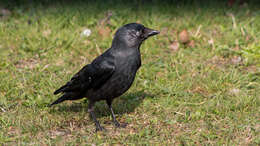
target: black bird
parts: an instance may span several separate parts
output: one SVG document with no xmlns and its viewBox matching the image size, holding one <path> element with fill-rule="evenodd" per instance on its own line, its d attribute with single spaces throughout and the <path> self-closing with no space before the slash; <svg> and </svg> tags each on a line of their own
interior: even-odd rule
<svg viewBox="0 0 260 146">
<path fill-rule="evenodd" d="M 75 100 L 80 99 L 86 97 L 89 101 L 88 107 L 88 111 L 94 121 L 96 126 L 96 130 L 103 130 L 96 118 L 94 112 L 94 106 L 95 102 L 102 100 L 106 100 L 106 104 L 107 103 L 112 115 L 114 123 L 116 127 L 122 127 L 116 119 L 112 107 L 112 102 L 114 98 L 118 97 L 124 93 L 129 89 L 133 82 L 135 78 L 137 71 L 141 65 L 140 47 L 143 41 L 149 37 L 160 33 L 158 31 L 145 27 L 141 24 L 134 23 L 130 23 L 125 25 L 118 29 L 112 42 L 112 46 L 102 54 L 92 61 L 92 63 L 85 66 L 77 73 L 73 76 L 71 80 L 54 92 L 55 95 L 59 93 L 64 93 L 61 97 L 51 104 L 50 106 L 60 103 L 66 100 Z"/>
</svg>

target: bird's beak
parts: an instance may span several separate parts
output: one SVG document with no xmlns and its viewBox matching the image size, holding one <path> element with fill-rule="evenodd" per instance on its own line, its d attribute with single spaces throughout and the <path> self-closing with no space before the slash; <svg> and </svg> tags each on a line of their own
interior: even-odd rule
<svg viewBox="0 0 260 146">
<path fill-rule="evenodd" d="M 145 28 L 144 32 L 145 38 L 147 38 L 151 36 L 156 35 L 160 33 L 159 31 L 148 28 Z"/>
</svg>

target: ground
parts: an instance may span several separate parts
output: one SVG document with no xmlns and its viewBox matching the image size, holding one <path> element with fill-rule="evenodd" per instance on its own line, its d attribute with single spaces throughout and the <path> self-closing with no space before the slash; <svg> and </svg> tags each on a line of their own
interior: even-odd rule
<svg viewBox="0 0 260 146">
<path fill-rule="evenodd" d="M 118 0 L 110 1 L 57 1 L 43 0 L 39 2 L 19 0 L 14 3 L 4 0 L 0 6 L 0 104 L 0 143 L 7 145 L 17 144 L 22 145 L 65 145 L 132 144 L 145 144 L 200 145 L 260 145 L 260 139 L 260 30 L 260 4 L 254 1 L 240 5 L 227 6 L 226 1 L 194 1 L 190 0 L 180 1 L 140 1 L 122 2 Z M 87 99 L 65 102 L 50 108 L 46 106 L 59 97 L 52 93 L 67 81 L 82 67 L 110 47 L 114 32 L 122 25 L 131 22 L 137 22 L 161 31 L 160 35 L 149 39 L 141 46 L 142 65 L 132 86 L 129 91 L 119 98 L 113 104 L 117 118 L 121 123 L 129 123 L 125 129 L 116 129 L 111 122 L 112 118 L 104 102 L 99 102 L 95 108 L 98 119 L 107 131 L 96 133 L 94 124 L 90 118 L 86 108 L 88 103 Z M 89 28 L 92 32 L 89 37 L 81 33 Z"/>
</svg>

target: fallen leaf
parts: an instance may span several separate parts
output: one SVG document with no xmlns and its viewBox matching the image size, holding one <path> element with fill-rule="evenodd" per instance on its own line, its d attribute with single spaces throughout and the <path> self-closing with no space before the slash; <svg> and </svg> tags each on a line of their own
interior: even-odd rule
<svg viewBox="0 0 260 146">
<path fill-rule="evenodd" d="M 195 48 L 195 42 L 196 41 L 192 40 L 188 43 L 188 46 L 192 47 L 190 48 Z"/>
<path fill-rule="evenodd" d="M 103 38 L 108 37 L 110 35 L 111 31 L 109 28 L 110 27 L 99 27 L 98 30 L 99 35 Z"/>
<path fill-rule="evenodd" d="M 232 63 L 235 64 L 241 64 L 242 62 L 242 58 L 239 56 L 234 56 L 231 60 Z"/>
<path fill-rule="evenodd" d="M 260 66 L 258 69 L 258 67 L 254 65 L 251 65 L 244 68 L 247 72 L 253 73 L 260 72 Z"/>
<path fill-rule="evenodd" d="M 208 42 L 211 46 L 212 45 L 214 44 L 214 40 L 211 38 L 212 39 L 208 40 Z"/>
<path fill-rule="evenodd" d="M 179 35 L 179 41 L 184 44 L 189 42 L 189 35 L 187 31 L 187 30 L 184 29 Z"/>
<path fill-rule="evenodd" d="M 166 36 L 168 35 L 168 30 L 169 32 L 168 28 L 165 27 L 161 29 L 160 34 Z"/>
<path fill-rule="evenodd" d="M 105 13 L 105 17 L 99 21 L 99 26 L 103 27 L 104 26 L 107 24 L 110 24 L 110 19 L 113 14 L 113 12 L 109 10 Z"/>
<path fill-rule="evenodd" d="M 179 50 L 179 46 L 180 46 L 178 42 L 176 41 L 174 41 L 170 46 L 169 44 L 169 48 L 173 51 L 178 51 Z"/>
</svg>

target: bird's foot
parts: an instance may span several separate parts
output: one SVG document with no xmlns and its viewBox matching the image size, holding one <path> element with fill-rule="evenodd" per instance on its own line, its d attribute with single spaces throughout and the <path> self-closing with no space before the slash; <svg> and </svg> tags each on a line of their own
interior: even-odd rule
<svg viewBox="0 0 260 146">
<path fill-rule="evenodd" d="M 118 121 L 114 121 L 114 124 L 116 128 L 124 128 L 128 125 L 125 123 L 121 123 L 121 125 Z"/>
<path fill-rule="evenodd" d="M 106 131 L 106 129 L 104 127 L 100 126 L 96 126 L 96 132 L 101 131 Z"/>
</svg>

